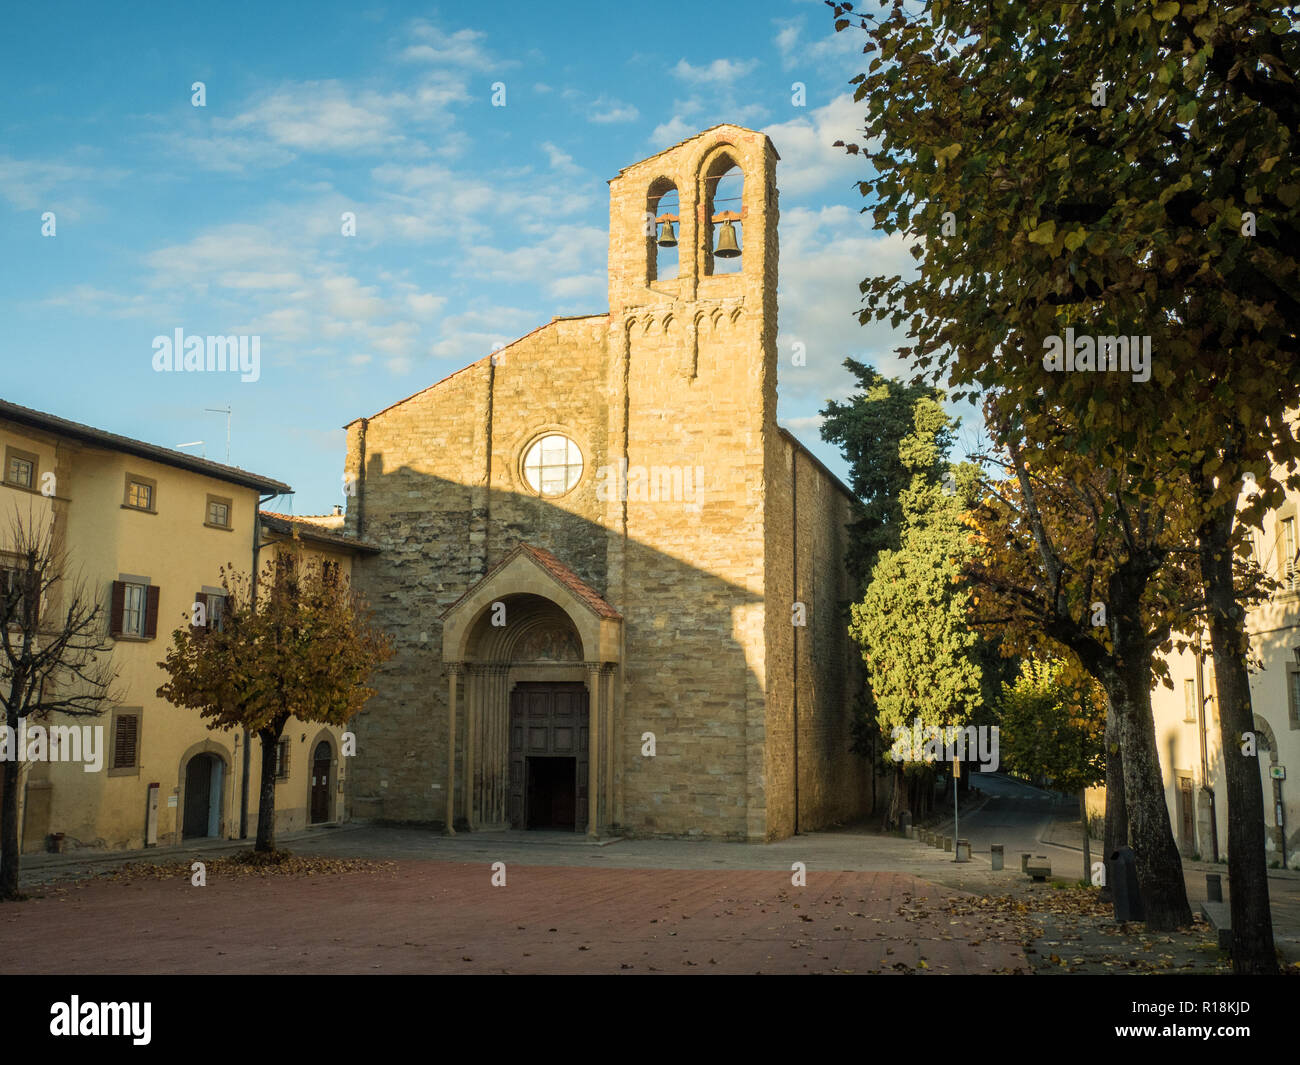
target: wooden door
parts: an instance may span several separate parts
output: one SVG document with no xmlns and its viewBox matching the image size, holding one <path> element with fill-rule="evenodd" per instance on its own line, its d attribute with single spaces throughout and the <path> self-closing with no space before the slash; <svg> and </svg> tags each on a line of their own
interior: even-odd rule
<svg viewBox="0 0 1300 1065">
<path fill-rule="evenodd" d="M 509 814 L 511 826 L 520 829 L 561 819 L 576 830 L 586 829 L 588 806 L 588 692 L 582 683 L 527 682 L 516 685 L 510 696 Z M 572 787 L 557 777 L 559 773 L 567 774 L 572 766 Z M 529 806 L 546 805 L 548 813 L 534 809 L 530 814 Z M 541 764 L 543 759 L 555 759 L 558 764 Z"/>
<path fill-rule="evenodd" d="M 330 821 L 330 797 L 331 751 L 329 744 L 322 740 L 317 746 L 314 753 L 311 775 L 310 810 L 310 819 L 313 824 Z"/>
<path fill-rule="evenodd" d="M 1194 806 L 1192 781 L 1185 777 L 1179 779 L 1179 803 L 1181 818 L 1181 841 L 1186 848 L 1190 850 L 1194 847 Z"/>
<path fill-rule="evenodd" d="M 189 761 L 186 771 L 183 819 L 183 838 L 208 836 L 209 824 L 212 758 L 208 755 L 197 755 Z"/>
</svg>

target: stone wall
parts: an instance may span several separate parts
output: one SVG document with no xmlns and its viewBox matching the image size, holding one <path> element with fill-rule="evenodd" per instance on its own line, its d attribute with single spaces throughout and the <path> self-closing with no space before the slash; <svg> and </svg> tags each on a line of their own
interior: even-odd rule
<svg viewBox="0 0 1300 1065">
<path fill-rule="evenodd" d="M 793 832 L 794 639 L 789 621 L 795 544 L 800 552 L 800 592 L 815 605 L 799 653 L 801 828 L 831 822 L 859 810 L 859 779 L 847 757 L 846 697 L 856 682 L 838 609 L 848 502 L 826 476 L 802 460 L 800 530 L 794 536 L 790 477 L 794 451 L 776 427 L 777 213 L 774 148 L 763 135 L 724 125 L 626 169 L 610 183 L 610 314 L 554 321 L 421 393 L 349 427 L 347 473 L 357 480 L 345 528 L 382 546 L 384 553 L 357 565 L 356 580 L 397 642 L 397 653 L 376 680 L 377 693 L 357 722 L 358 756 L 350 777 L 355 816 L 439 822 L 445 817 L 447 684 L 441 660 L 441 614 L 522 540 L 552 553 L 623 614 L 622 668 L 617 676 L 613 823 L 625 835 L 702 835 L 763 841 Z M 711 252 L 700 244 L 707 228 L 705 179 L 733 162 L 744 170 L 742 273 L 713 276 Z M 582 450 L 584 469 L 579 485 L 563 496 L 538 498 L 521 479 L 521 460 L 528 445 L 547 432 L 564 433 Z M 652 245 L 644 222 L 650 191 L 670 183 L 679 190 L 681 272 L 662 282 L 646 274 Z M 655 758 L 640 754 L 645 732 L 655 734 Z M 457 773 L 465 727 L 457 722 Z"/>
</svg>

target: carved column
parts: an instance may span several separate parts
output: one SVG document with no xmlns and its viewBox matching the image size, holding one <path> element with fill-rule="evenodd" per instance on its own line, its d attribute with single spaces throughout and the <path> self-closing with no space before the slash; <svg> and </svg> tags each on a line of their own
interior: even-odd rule
<svg viewBox="0 0 1300 1065">
<path fill-rule="evenodd" d="M 479 775 L 477 752 L 478 746 L 477 727 L 479 719 L 478 706 L 483 686 L 480 675 L 481 668 L 470 663 L 465 670 L 466 676 L 464 698 L 466 723 L 463 745 L 463 806 L 467 831 L 473 831 L 476 823 L 475 809 L 476 789 L 476 779 Z"/>
<path fill-rule="evenodd" d="M 464 664 L 459 662 L 448 662 L 446 666 L 449 688 L 448 711 L 445 834 L 455 836 L 454 821 L 455 791 L 455 740 L 457 709 L 457 696 L 458 680 L 464 668 Z"/>
<path fill-rule="evenodd" d="M 589 702 L 588 757 L 588 839 L 599 839 L 599 809 L 600 757 L 602 686 L 600 682 L 601 663 L 587 662 Z"/>
<path fill-rule="evenodd" d="M 605 750 L 605 818 L 604 822 L 606 829 L 615 819 L 614 790 L 615 768 L 615 676 L 617 664 L 608 662 L 602 666 L 601 675 L 605 713 L 604 726 Z"/>
</svg>

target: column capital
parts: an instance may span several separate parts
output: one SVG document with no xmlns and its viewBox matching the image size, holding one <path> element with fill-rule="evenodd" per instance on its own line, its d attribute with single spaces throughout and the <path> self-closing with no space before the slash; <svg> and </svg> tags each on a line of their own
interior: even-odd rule
<svg viewBox="0 0 1300 1065">
<path fill-rule="evenodd" d="M 591 674 L 597 674 L 603 670 L 603 663 L 592 661 L 584 661 L 583 664 L 584 668 Z"/>
<path fill-rule="evenodd" d="M 466 672 L 466 663 L 458 661 L 444 663 L 444 668 L 449 676 L 459 676 Z"/>
</svg>

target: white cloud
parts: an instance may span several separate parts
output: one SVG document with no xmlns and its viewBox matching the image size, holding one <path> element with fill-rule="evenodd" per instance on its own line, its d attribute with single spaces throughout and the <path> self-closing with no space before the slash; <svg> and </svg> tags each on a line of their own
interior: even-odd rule
<svg viewBox="0 0 1300 1065">
<path fill-rule="evenodd" d="M 296 151 L 317 152 L 344 152 L 378 150 L 404 140 L 395 120 L 398 112 L 410 109 L 410 98 L 399 94 L 386 96 L 369 90 L 354 95 L 338 81 L 300 82 L 282 87 L 266 95 L 233 119 L 221 124 L 224 129 L 249 132 Z"/>
<path fill-rule="evenodd" d="M 634 105 L 628 104 L 615 100 L 609 100 L 602 96 L 590 104 L 593 110 L 588 117 L 588 121 L 599 124 L 609 124 L 634 121 L 639 118 L 640 112 Z"/>
<path fill-rule="evenodd" d="M 782 66 L 786 71 L 800 68 L 823 75 L 829 69 L 839 71 L 847 76 L 859 72 L 864 63 L 862 49 L 865 39 L 861 31 L 852 26 L 841 32 L 831 31 L 825 36 L 809 43 L 802 40 L 803 20 L 775 20 L 779 28 L 774 42 L 782 57 Z"/>
<path fill-rule="evenodd" d="M 675 115 L 672 119 L 655 127 L 650 137 L 651 145 L 660 150 L 673 145 L 689 137 L 700 128 L 680 115 Z"/>
<path fill-rule="evenodd" d="M 420 318 L 432 318 L 446 302 L 446 298 L 428 293 L 409 293 L 406 298 L 406 304 L 410 313 Z"/>
<path fill-rule="evenodd" d="M 2 157 L 0 161 L 0 195 L 19 211 L 54 211 L 57 219 L 74 220 L 81 217 L 90 207 L 83 193 L 90 184 L 117 182 L 128 173 L 118 168 L 57 161 Z"/>
<path fill-rule="evenodd" d="M 744 60 L 734 60 L 719 58 L 704 66 L 696 67 L 683 58 L 672 68 L 671 73 L 678 78 L 691 84 L 709 84 L 716 85 L 731 84 L 754 70 L 758 65 L 758 59 Z"/>
<path fill-rule="evenodd" d="M 862 143 L 863 106 L 854 102 L 850 94 L 842 94 L 823 107 L 812 110 L 806 115 L 767 127 L 764 131 L 772 140 L 780 156 L 777 179 L 783 197 L 803 196 L 833 184 L 847 195 L 856 195 L 852 182 L 863 180 L 865 163 L 861 155 L 854 156 L 832 145 L 837 140 Z"/>
<path fill-rule="evenodd" d="M 780 329 L 777 342 L 780 389 L 783 407 L 820 406 L 826 398 L 846 395 L 854 380 L 841 365 L 847 355 L 871 363 L 887 374 L 906 373 L 893 350 L 905 342 L 906 325 L 895 332 L 887 321 L 859 325 L 857 315 L 862 306 L 859 284 L 868 274 L 907 275 L 915 266 L 904 237 L 874 233 L 866 216 L 847 206 L 837 205 L 818 209 L 796 208 L 782 211 L 780 226 Z M 805 366 L 793 365 L 796 342 L 804 345 Z"/>
<path fill-rule="evenodd" d="M 581 173 L 581 168 L 576 165 L 572 156 L 550 141 L 542 143 L 541 147 L 546 152 L 551 169 L 562 173 L 571 174 Z"/>
<path fill-rule="evenodd" d="M 412 22 L 406 33 L 421 43 L 409 45 L 401 52 L 401 59 L 444 66 L 455 66 L 480 71 L 502 70 L 518 65 L 517 61 L 499 59 L 489 54 L 483 46 L 487 34 L 467 28 L 447 33 L 423 19 Z"/>
<path fill-rule="evenodd" d="M 812 436 L 818 433 L 825 418 L 820 414 L 815 415 L 802 416 L 779 419 L 781 425 L 795 432 L 805 432 Z"/>
</svg>

